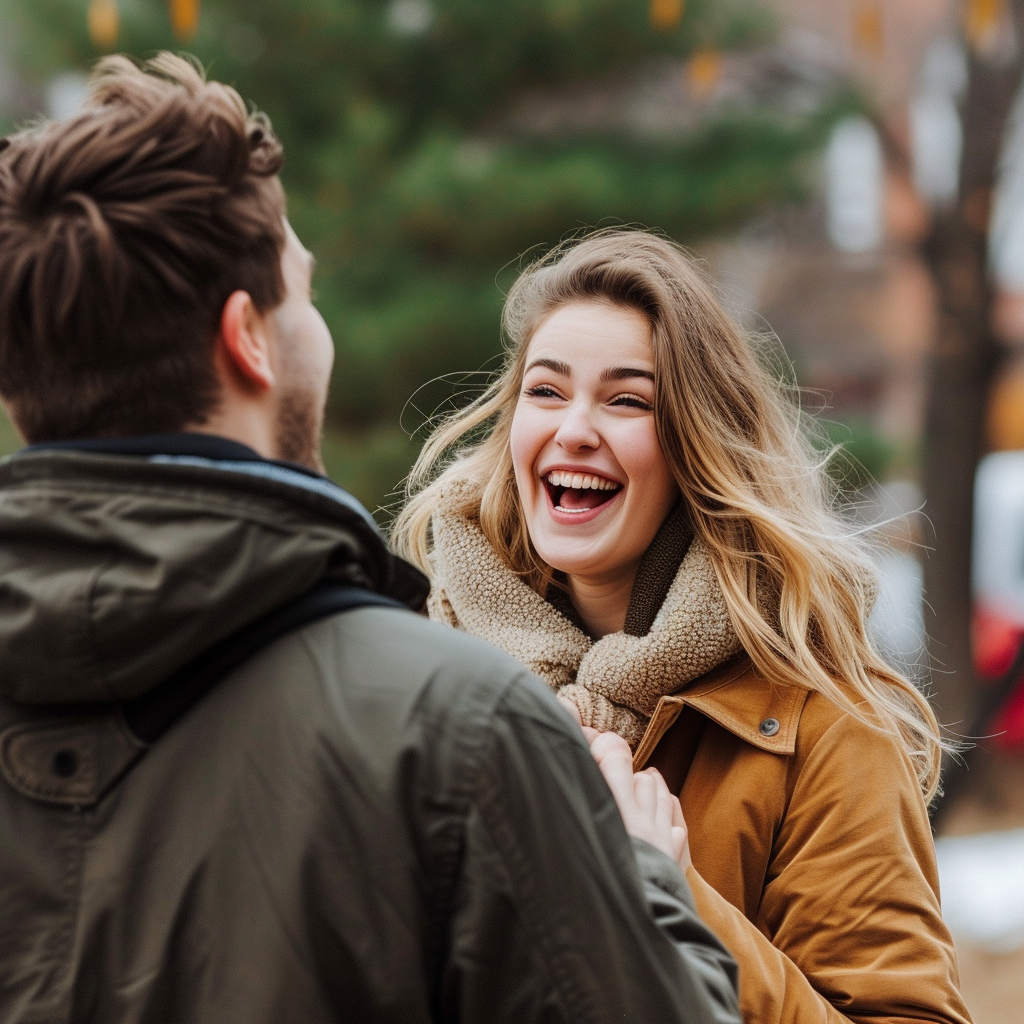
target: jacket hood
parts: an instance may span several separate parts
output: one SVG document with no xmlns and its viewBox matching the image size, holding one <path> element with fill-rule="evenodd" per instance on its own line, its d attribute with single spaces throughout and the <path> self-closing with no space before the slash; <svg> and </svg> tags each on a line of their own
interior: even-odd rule
<svg viewBox="0 0 1024 1024">
<path fill-rule="evenodd" d="M 351 496 L 328 481 L 264 461 L 227 461 L 185 456 L 132 456 L 63 449 L 29 449 L 0 463 L 0 695 L 17 702 L 39 704 L 121 701 L 145 692 L 213 644 L 325 580 L 334 579 L 367 587 L 420 610 L 426 598 L 427 581 L 416 569 L 391 554 L 369 516 Z"/>
</svg>

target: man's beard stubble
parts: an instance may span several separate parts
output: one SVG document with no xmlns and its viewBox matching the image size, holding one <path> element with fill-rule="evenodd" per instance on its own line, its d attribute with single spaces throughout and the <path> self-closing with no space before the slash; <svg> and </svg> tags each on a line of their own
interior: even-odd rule
<svg viewBox="0 0 1024 1024">
<path fill-rule="evenodd" d="M 326 474 L 320 448 L 324 414 L 321 402 L 306 389 L 294 388 L 282 394 L 279 401 L 276 429 L 276 446 L 279 459 L 300 464 L 321 474 Z"/>
</svg>

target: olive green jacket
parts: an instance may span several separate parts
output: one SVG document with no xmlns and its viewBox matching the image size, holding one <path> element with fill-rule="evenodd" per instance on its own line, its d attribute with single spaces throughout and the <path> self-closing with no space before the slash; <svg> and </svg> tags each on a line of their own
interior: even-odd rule
<svg viewBox="0 0 1024 1024">
<path fill-rule="evenodd" d="M 641 1021 L 736 1024 L 735 967 L 695 914 L 687 885 L 667 856 L 629 839 L 580 734 L 543 686 L 503 653 L 400 609 L 368 607 L 322 619 L 286 635 L 233 671 L 148 750 L 131 734 L 117 706 L 158 684 L 216 642 L 328 578 L 357 583 L 417 607 L 426 596 L 423 577 L 389 554 L 364 511 L 327 481 L 259 460 L 31 448 L 0 466 L 0 1023 L 283 1024 L 419 1022 Z"/>
</svg>

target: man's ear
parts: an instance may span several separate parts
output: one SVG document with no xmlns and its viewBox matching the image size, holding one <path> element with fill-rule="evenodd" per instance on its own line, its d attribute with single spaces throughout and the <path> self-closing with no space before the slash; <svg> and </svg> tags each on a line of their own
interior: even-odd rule
<svg viewBox="0 0 1024 1024">
<path fill-rule="evenodd" d="M 219 332 L 215 343 L 219 354 L 231 372 L 246 386 L 260 392 L 265 392 L 273 386 L 275 378 L 271 360 L 270 347 L 271 343 L 265 319 L 257 311 L 248 292 L 237 290 L 229 296 L 222 310 Z"/>
</svg>

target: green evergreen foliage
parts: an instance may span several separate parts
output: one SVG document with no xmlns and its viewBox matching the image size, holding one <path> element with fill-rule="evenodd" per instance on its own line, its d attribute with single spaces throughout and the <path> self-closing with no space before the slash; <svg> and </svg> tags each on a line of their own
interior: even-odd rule
<svg viewBox="0 0 1024 1024">
<path fill-rule="evenodd" d="M 286 147 L 285 179 L 292 222 L 319 260 L 318 303 L 334 335 L 338 355 L 329 414 L 336 428 L 383 431 L 380 464 L 380 480 L 362 492 L 373 504 L 390 491 L 408 463 L 411 446 L 393 443 L 403 408 L 420 385 L 443 374 L 478 369 L 500 352 L 499 317 L 503 289 L 525 257 L 584 227 L 627 222 L 656 228 L 687 243 L 740 222 L 772 203 L 800 198 L 802 157 L 822 141 L 831 111 L 790 112 L 749 106 L 695 119 L 689 130 L 639 132 L 611 124 L 606 129 L 530 131 L 508 115 L 524 97 L 617 82 L 678 63 L 697 47 L 744 47 L 764 41 L 772 31 L 769 17 L 749 0 L 688 0 L 678 28 L 658 32 L 649 22 L 646 0 L 262 0 L 204 0 L 199 35 L 187 45 L 217 79 L 229 82 L 269 114 Z M 10 0 L 23 73 L 41 81 L 58 70 L 89 67 L 98 55 L 87 35 L 87 0 Z M 176 49 L 164 0 L 120 0 L 122 50 L 141 56 L 160 48 Z M 401 426 L 414 430 L 422 420 L 414 413 Z"/>
</svg>

